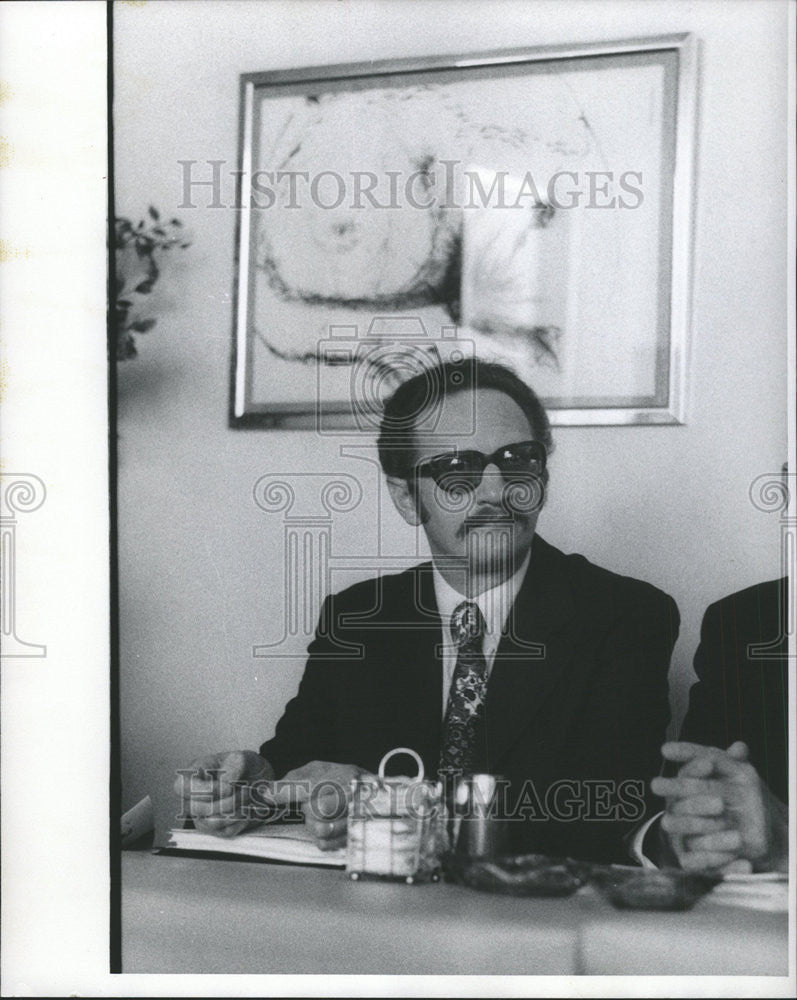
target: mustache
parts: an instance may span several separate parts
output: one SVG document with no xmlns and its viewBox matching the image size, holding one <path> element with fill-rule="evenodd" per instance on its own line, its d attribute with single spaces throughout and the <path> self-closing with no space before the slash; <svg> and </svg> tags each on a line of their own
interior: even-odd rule
<svg viewBox="0 0 797 1000">
<path fill-rule="evenodd" d="M 456 533 L 459 538 L 463 538 L 468 531 L 488 525 L 493 525 L 510 527 L 516 525 L 525 525 L 530 518 L 527 514 L 519 511 L 511 512 L 502 507 L 487 507 L 467 516 L 458 528 Z"/>
</svg>

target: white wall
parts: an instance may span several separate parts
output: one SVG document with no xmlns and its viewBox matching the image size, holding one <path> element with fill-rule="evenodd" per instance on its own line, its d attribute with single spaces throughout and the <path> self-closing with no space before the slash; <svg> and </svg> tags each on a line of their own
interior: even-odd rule
<svg viewBox="0 0 797 1000">
<path fill-rule="evenodd" d="M 540 520 L 540 534 L 565 550 L 582 552 L 601 565 L 652 581 L 676 597 L 683 624 L 671 675 L 676 714 L 683 713 L 702 611 L 719 596 L 780 572 L 777 516 L 759 513 L 748 500 L 748 484 L 757 474 L 778 470 L 786 455 L 785 214 L 786 4 L 750 3 L 380 2 L 273 3 L 169 1 L 115 6 L 115 133 L 117 214 L 139 216 L 150 202 L 192 227 L 193 247 L 179 255 L 163 281 L 158 326 L 140 340 L 140 358 L 122 365 L 119 381 L 119 504 L 122 736 L 124 804 L 152 793 L 161 825 L 169 819 L 173 770 L 204 750 L 256 746 L 267 736 L 298 681 L 303 662 L 252 659 L 252 645 L 277 636 L 282 608 L 282 523 L 259 510 L 250 499 L 254 481 L 266 471 L 344 471 L 362 475 L 363 465 L 338 458 L 338 442 L 306 433 L 227 429 L 235 213 L 230 209 L 181 210 L 180 159 L 223 159 L 237 166 L 238 76 L 242 71 L 694 31 L 700 42 L 691 406 L 686 427 L 559 428 L 549 504 Z M 371 555 L 377 527 L 346 515 L 334 527 L 337 554 Z M 413 533 L 385 508 L 381 533 L 389 552 L 405 552 L 416 542 Z"/>
</svg>

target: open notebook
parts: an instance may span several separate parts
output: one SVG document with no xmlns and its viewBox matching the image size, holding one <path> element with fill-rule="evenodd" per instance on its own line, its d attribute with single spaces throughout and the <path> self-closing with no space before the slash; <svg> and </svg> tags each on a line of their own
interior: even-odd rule
<svg viewBox="0 0 797 1000">
<path fill-rule="evenodd" d="M 193 829 L 171 829 L 166 847 L 168 851 L 173 850 L 231 855 L 297 864 L 320 865 L 331 867 L 344 867 L 346 863 L 346 850 L 321 851 L 315 844 L 305 826 L 301 824 L 267 824 L 231 838 L 218 837 Z"/>
</svg>

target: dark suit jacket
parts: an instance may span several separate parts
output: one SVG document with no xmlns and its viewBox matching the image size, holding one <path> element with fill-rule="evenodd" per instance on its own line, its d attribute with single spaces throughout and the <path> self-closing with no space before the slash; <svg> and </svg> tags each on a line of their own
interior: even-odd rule
<svg viewBox="0 0 797 1000">
<path fill-rule="evenodd" d="M 638 822 L 643 811 L 642 790 L 659 769 L 660 748 L 669 718 L 667 671 L 680 623 L 673 599 L 648 584 L 598 568 L 580 555 L 566 555 L 536 536 L 529 565 L 490 673 L 485 714 L 486 739 L 478 769 L 505 776 L 511 783 L 510 807 L 520 799 L 526 820 L 509 824 L 513 848 L 607 860 L 626 860 L 622 836 Z M 405 572 L 359 583 L 326 600 L 297 696 L 289 702 L 273 736 L 259 750 L 280 775 L 313 759 L 357 764 L 373 773 L 385 752 L 402 745 L 420 753 L 428 776 L 436 776 L 442 727 L 442 627 L 435 600 L 430 562 Z M 561 780 L 575 784 L 560 786 L 553 803 L 551 787 Z M 607 791 L 593 782 L 613 782 Z M 617 786 L 631 778 L 638 786 Z"/>
<path fill-rule="evenodd" d="M 700 643 L 693 663 L 698 680 L 690 692 L 689 706 L 680 735 L 680 739 L 725 749 L 737 739 L 747 743 L 751 752 L 751 761 L 772 792 L 785 803 L 788 799 L 788 708 L 788 643 L 786 635 L 787 579 L 783 578 L 759 584 L 724 598 L 708 607 L 703 620 Z M 756 651 L 751 645 L 766 647 Z"/>
</svg>

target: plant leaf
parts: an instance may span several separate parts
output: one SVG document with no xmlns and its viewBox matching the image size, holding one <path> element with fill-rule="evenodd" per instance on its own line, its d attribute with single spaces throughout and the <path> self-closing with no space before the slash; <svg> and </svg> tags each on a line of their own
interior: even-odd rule
<svg viewBox="0 0 797 1000">
<path fill-rule="evenodd" d="M 130 325 L 130 329 L 143 334 L 153 328 L 156 323 L 156 318 L 149 318 L 151 319 L 140 320 L 135 322 Z"/>
<path fill-rule="evenodd" d="M 159 213 L 151 204 L 148 210 L 150 216 L 153 220 L 158 221 L 160 217 Z"/>
<path fill-rule="evenodd" d="M 122 361 L 135 357 L 137 353 L 134 340 L 131 334 L 127 333 L 120 333 L 117 339 L 117 360 Z"/>
</svg>

